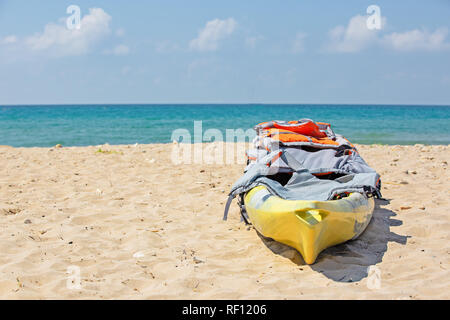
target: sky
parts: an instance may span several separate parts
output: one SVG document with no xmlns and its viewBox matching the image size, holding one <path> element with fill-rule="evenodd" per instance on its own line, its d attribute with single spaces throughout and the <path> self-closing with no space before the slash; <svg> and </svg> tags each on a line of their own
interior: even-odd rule
<svg viewBox="0 0 450 320">
<path fill-rule="evenodd" d="M 250 103 L 409 104 L 450 105 L 450 0 L 344 1 L 273 1 L 259 0 L 237 1 L 186 0 L 156 1 L 13 0 L 0 0 L 0 104 L 79 104 L 126 103 Z M 75 11 L 67 10 L 72 4 L 80 9 L 79 21 Z"/>
</svg>

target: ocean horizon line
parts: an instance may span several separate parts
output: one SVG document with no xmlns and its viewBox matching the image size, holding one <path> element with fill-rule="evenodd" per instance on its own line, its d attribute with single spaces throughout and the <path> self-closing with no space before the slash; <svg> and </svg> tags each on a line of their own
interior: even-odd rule
<svg viewBox="0 0 450 320">
<path fill-rule="evenodd" d="M 76 106 L 80 107 L 89 106 L 149 106 L 219 106 L 249 106 L 247 105 L 255 106 L 259 105 L 272 106 L 280 105 L 281 106 L 328 106 L 332 107 L 345 106 L 376 106 L 399 107 L 450 107 L 450 104 L 418 104 L 390 103 L 300 103 L 268 102 L 232 102 L 228 103 L 224 102 L 211 102 L 187 103 L 169 102 L 155 103 L 150 103 L 61 103 L 15 104 L 0 104 L 0 107 L 43 107 L 47 106 L 54 107 L 60 107 Z"/>
</svg>

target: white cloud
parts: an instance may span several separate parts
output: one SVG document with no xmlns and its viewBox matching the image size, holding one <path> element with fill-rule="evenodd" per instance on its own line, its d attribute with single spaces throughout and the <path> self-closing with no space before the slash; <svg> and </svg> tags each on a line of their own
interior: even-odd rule
<svg viewBox="0 0 450 320">
<path fill-rule="evenodd" d="M 12 44 L 17 42 L 18 40 L 16 36 L 14 35 L 11 35 L 7 36 L 2 39 L 0 39 L 0 44 Z"/>
<path fill-rule="evenodd" d="M 190 49 L 194 50 L 203 51 L 214 51 L 218 49 L 219 41 L 232 34 L 236 27 L 237 23 L 233 18 L 229 18 L 225 20 L 215 19 L 207 22 L 206 26 L 201 30 L 199 32 L 198 37 L 190 41 Z"/>
<path fill-rule="evenodd" d="M 395 51 L 437 51 L 450 49 L 450 42 L 445 41 L 449 32 L 448 28 L 440 28 L 432 32 L 425 30 L 420 30 L 416 29 L 400 33 L 395 32 L 381 36 L 378 31 L 367 29 L 367 16 L 362 16 L 358 15 L 351 18 L 347 26 L 338 26 L 329 31 L 329 35 L 330 41 L 327 47 L 329 51 L 340 52 L 358 52 L 371 46 L 383 46 L 391 49 Z M 383 29 L 386 24 L 386 18 L 382 16 L 381 20 Z"/>
<path fill-rule="evenodd" d="M 27 38 L 25 43 L 32 51 L 43 51 L 45 50 L 58 56 L 73 55 L 79 55 L 87 53 L 92 46 L 96 44 L 99 40 L 110 32 L 110 23 L 112 18 L 102 8 L 90 8 L 88 14 L 81 19 L 81 25 L 79 29 L 68 30 L 63 20 L 61 24 L 50 23 L 46 25 L 43 32 Z"/>
<path fill-rule="evenodd" d="M 450 49 L 450 43 L 446 42 L 446 38 L 448 34 L 448 28 L 440 28 L 431 33 L 425 30 L 419 30 L 417 29 L 401 33 L 394 32 L 394 33 L 387 35 L 383 36 L 383 43 L 389 47 L 397 51 L 416 51 L 420 50 L 427 51 L 435 51 L 447 49 Z"/>
<path fill-rule="evenodd" d="M 377 34 L 377 30 L 370 30 L 367 26 L 367 16 L 355 15 L 357 16 L 352 17 L 346 27 L 342 26 L 338 26 L 329 31 L 330 42 L 327 48 L 331 51 L 340 52 L 358 52 L 374 44 L 378 41 Z M 382 16 L 382 29 L 386 22 L 386 19 Z"/>
<path fill-rule="evenodd" d="M 304 39 L 305 39 L 307 35 L 306 34 L 302 32 L 298 32 L 295 39 L 294 40 L 292 46 L 292 52 L 295 53 L 299 53 L 304 51 Z"/>
</svg>

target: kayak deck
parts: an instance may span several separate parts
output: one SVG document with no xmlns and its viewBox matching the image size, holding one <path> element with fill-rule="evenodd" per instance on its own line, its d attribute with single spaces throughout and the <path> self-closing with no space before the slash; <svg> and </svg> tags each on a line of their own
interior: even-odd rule
<svg viewBox="0 0 450 320">
<path fill-rule="evenodd" d="M 337 200 L 323 201 L 301 200 L 286 200 L 271 194 L 265 186 L 257 186 L 249 191 L 244 198 L 245 207 L 250 220 L 256 229 L 264 236 L 275 240 L 292 247 L 299 251 L 308 265 L 314 263 L 320 252 L 329 247 L 358 237 L 365 229 L 370 221 L 374 208 L 374 199 L 359 193 L 352 193 L 347 197 Z"/>
</svg>

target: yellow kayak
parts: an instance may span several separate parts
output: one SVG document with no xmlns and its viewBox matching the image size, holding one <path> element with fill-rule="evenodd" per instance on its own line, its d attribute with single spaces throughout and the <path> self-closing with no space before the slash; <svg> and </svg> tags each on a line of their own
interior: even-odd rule
<svg viewBox="0 0 450 320">
<path fill-rule="evenodd" d="M 337 200 L 323 201 L 301 200 L 286 200 L 271 194 L 265 186 L 257 186 L 249 191 L 244 198 L 244 202 L 247 213 L 254 227 L 264 236 L 270 238 L 297 249 L 301 254 L 308 265 L 314 263 L 320 252 L 329 247 L 358 237 L 365 229 L 369 223 L 374 209 L 374 199 L 359 193 L 352 193 L 347 197 Z"/>
</svg>

